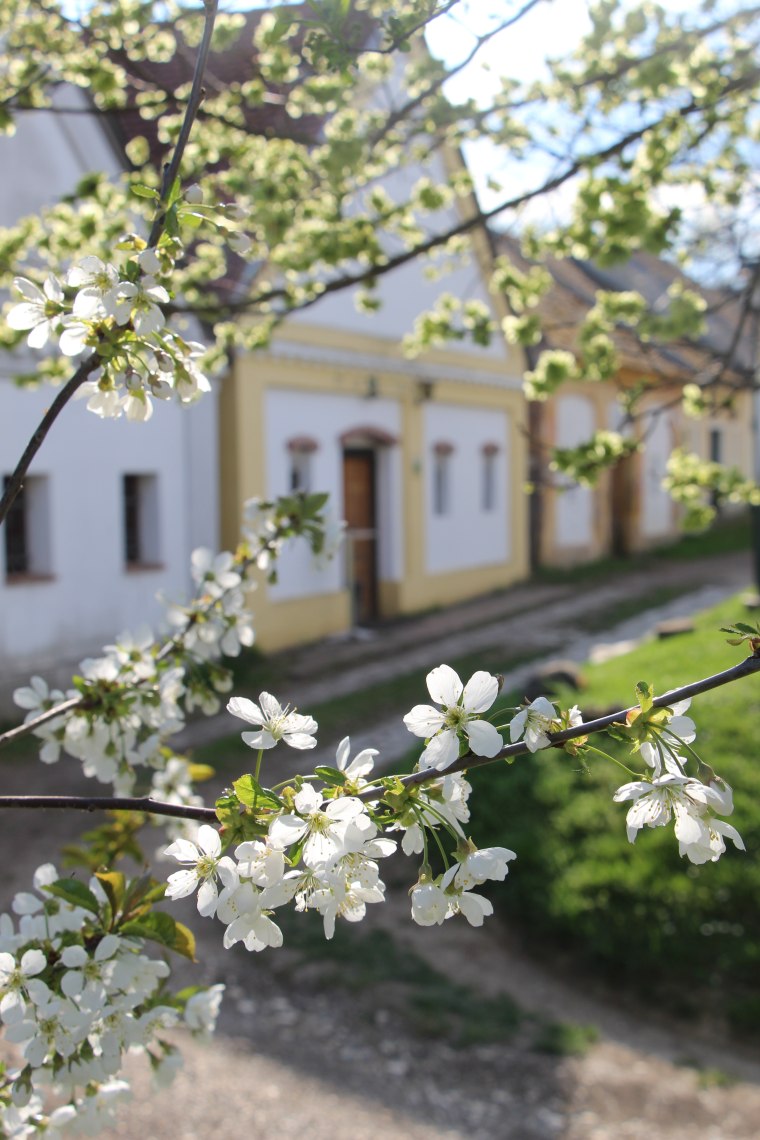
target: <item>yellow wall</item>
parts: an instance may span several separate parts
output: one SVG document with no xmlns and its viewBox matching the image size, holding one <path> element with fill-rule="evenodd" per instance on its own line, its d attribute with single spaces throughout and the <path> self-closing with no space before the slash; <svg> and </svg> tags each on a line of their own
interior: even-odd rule
<svg viewBox="0 0 760 1140">
<path fill-rule="evenodd" d="M 242 502 L 252 496 L 265 494 L 264 391 L 273 388 L 365 396 L 371 374 L 377 396 L 399 402 L 403 483 L 403 575 L 400 581 L 379 581 L 380 617 L 389 617 L 468 598 L 508 585 L 528 573 L 526 498 L 523 490 L 527 461 L 524 428 L 525 404 L 521 390 L 503 388 L 504 377 L 510 374 L 507 364 L 475 353 L 438 351 L 425 355 L 433 388 L 429 394 L 414 377 L 387 370 L 309 361 L 259 353 L 238 358 L 223 386 L 220 407 L 222 474 L 221 512 L 224 544 L 228 549 L 237 544 Z M 509 412 L 511 438 L 504 443 L 510 462 L 509 540 L 511 552 L 509 562 L 441 574 L 427 574 L 425 567 L 425 532 L 423 409 L 427 399 L 437 402 Z M 348 592 L 275 602 L 263 580 L 252 598 L 258 644 L 268 651 L 346 631 L 351 627 Z M 294 344 L 318 344 L 340 350 L 369 354 L 376 360 L 400 360 L 399 350 L 385 341 L 315 327 L 291 326 L 280 337 Z M 483 384 L 435 379 L 437 363 L 471 370 L 472 375 L 485 378 Z"/>
</svg>

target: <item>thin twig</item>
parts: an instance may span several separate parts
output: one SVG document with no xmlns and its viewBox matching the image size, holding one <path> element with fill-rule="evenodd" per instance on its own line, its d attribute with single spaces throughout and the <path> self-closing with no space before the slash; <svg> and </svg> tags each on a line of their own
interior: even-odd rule
<svg viewBox="0 0 760 1140">
<path fill-rule="evenodd" d="M 205 21 L 203 35 L 195 67 L 191 91 L 179 136 L 170 162 L 164 169 L 161 191 L 161 206 L 154 219 L 148 240 L 148 246 L 152 247 L 156 245 L 162 233 L 166 217 L 166 202 L 180 167 L 190 133 L 203 97 L 202 81 L 210 48 L 219 0 L 204 0 L 205 12 Z"/>
<path fill-rule="evenodd" d="M 62 795 L 31 795 L 29 796 L 0 796 L 0 808 L 29 809 L 68 809 L 90 811 L 132 811 L 171 817 L 204 820 L 216 819 L 215 809 L 156 801 L 148 797 L 97 797 Z"/>
<path fill-rule="evenodd" d="M 0 734 L 0 746 L 7 744 L 31 734 L 39 727 L 76 707 L 81 704 L 83 698 L 79 695 L 61 702 L 42 713 L 36 717 Z"/>
<path fill-rule="evenodd" d="M 0 808 L 104 810 L 130 810 L 156 815 L 212 821 L 217 818 L 215 808 L 185 806 L 157 801 L 148 798 L 67 796 L 1 796 Z M 653 700 L 654 707 L 667 707 L 686 699 L 736 681 L 760 671 L 760 656 L 752 656 L 729 669 L 661 695 Z M 524 740 L 504 747 L 495 757 L 474 756 L 471 752 L 461 757 L 443 772 L 433 769 L 425 769 L 400 778 L 404 787 L 413 787 L 442 778 L 446 774 L 451 774 L 482 766 L 529 752 Z M 551 746 L 556 747 L 568 741 L 599 732 L 615 724 L 624 724 L 628 713 L 638 706 L 633 706 L 550 735 Z M 387 793 L 384 787 L 365 788 L 357 797 L 364 801 L 379 801 Z"/>
<path fill-rule="evenodd" d="M 74 374 L 58 393 L 31 437 L 13 473 L 9 478 L 0 502 L 0 525 L 3 523 L 12 504 L 22 488 L 25 476 L 34 457 L 44 441 L 50 429 L 62 410 L 91 373 L 100 365 L 100 359 L 96 352 L 81 363 Z"/>
</svg>

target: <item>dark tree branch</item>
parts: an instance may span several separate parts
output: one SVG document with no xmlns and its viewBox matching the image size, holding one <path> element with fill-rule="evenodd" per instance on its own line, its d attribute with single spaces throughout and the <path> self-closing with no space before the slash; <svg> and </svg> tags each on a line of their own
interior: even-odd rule
<svg viewBox="0 0 760 1140">
<path fill-rule="evenodd" d="M 39 795 L 31 796 L 0 796 L 0 808 L 29 809 L 57 809 L 80 810 L 91 812 L 100 810 L 109 811 L 132 811 L 178 818 L 205 820 L 216 820 L 216 809 L 155 801 L 148 797 L 102 797 Z"/>
<path fill-rule="evenodd" d="M 0 525 L 3 523 L 12 504 L 23 486 L 23 481 L 34 458 L 59 414 L 92 372 L 99 366 L 100 360 L 95 352 L 79 365 L 75 373 L 58 393 L 30 439 L 13 473 L 9 478 L 0 502 Z"/>
<path fill-rule="evenodd" d="M 217 12 L 218 0 L 204 0 L 205 14 L 204 32 L 196 61 L 191 91 L 179 136 L 171 160 L 164 169 L 161 190 L 161 203 L 153 222 L 148 240 L 148 247 L 155 247 L 160 237 L 165 223 L 167 199 L 178 173 L 191 130 L 203 97 L 202 80 L 208 57 Z"/>
<path fill-rule="evenodd" d="M 212 821 L 217 818 L 215 808 L 195 807 L 166 803 L 149 798 L 66 796 L 0 796 L 0 808 L 19 809 L 69 809 L 91 811 L 131 810 L 156 815 Z M 752 656 L 735 666 L 657 697 L 653 703 L 655 707 L 662 708 L 736 681 L 760 671 L 760 656 Z M 445 775 L 480 767 L 530 752 L 523 740 L 505 747 L 494 757 L 475 756 L 470 751 L 442 772 L 435 769 L 425 769 L 400 778 L 405 787 L 415 787 L 441 778 Z M 615 724 L 624 724 L 627 714 L 638 706 L 633 706 L 550 735 L 552 747 L 560 746 L 568 741 L 599 732 Z M 385 788 L 371 787 L 360 792 L 358 798 L 366 802 L 375 802 L 384 798 Z"/>
<path fill-rule="evenodd" d="M 760 671 L 760 656 L 752 656 L 730 669 L 666 693 L 654 699 L 653 705 L 659 708 L 666 707 L 736 681 Z M 401 781 L 405 787 L 415 787 L 450 774 L 462 772 L 528 753 L 529 749 L 523 740 L 506 746 L 493 758 L 477 756 L 470 752 L 460 758 L 442 772 L 435 769 L 426 769 L 401 777 Z M 639 706 L 633 706 L 550 735 L 552 746 L 560 746 L 566 742 L 599 732 L 615 724 L 624 724 L 628 713 Z M 363 790 L 357 797 L 365 801 L 375 801 L 383 798 L 384 789 L 377 787 Z"/>
</svg>

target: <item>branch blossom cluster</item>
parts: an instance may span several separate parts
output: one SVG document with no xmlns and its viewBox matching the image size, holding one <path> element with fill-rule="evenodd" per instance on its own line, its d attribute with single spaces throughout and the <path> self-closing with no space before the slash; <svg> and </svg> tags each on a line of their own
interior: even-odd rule
<svg viewBox="0 0 760 1140">
<path fill-rule="evenodd" d="M 446 774 L 446 769 L 469 756 L 495 758 L 505 745 L 499 728 L 481 717 L 496 702 L 501 680 L 480 670 L 464 686 L 454 670 L 444 664 L 427 674 L 428 690 L 437 707 L 417 704 L 403 720 L 410 732 L 426 740 L 415 770 L 431 774 L 427 784 L 408 789 L 401 780 L 387 777 L 374 786 L 367 783 L 377 750 L 366 749 L 351 762 L 348 737 L 338 747 L 335 768 L 318 767 L 313 777 L 296 776 L 293 786 L 261 787 L 259 777 L 263 755 L 282 741 L 298 751 L 315 747 L 316 721 L 285 708 L 269 693 L 261 693 L 258 704 L 244 698 L 231 698 L 227 711 L 257 727 L 242 734 L 243 742 L 259 752 L 255 776 L 241 777 L 219 815 L 223 835 L 208 825 L 201 828 L 197 844 L 180 839 L 165 852 L 186 866 L 170 877 L 166 895 L 175 899 L 198 891 L 198 911 L 225 923 L 224 946 L 240 941 L 251 951 L 282 945 L 282 932 L 271 917 L 278 908 L 294 900 L 298 911 L 316 909 L 323 917 L 326 937 L 332 938 L 338 916 L 355 923 L 364 917 L 367 905 L 385 900 L 377 861 L 395 852 L 396 842 L 381 833 L 404 832 L 400 848 L 407 855 L 423 853 L 423 862 L 411 893 L 411 917 L 420 925 L 435 925 L 460 913 L 475 927 L 493 912 L 490 900 L 472 890 L 489 880 L 503 881 L 516 852 L 501 847 L 479 850 L 461 826 L 469 820 L 467 801 L 471 787 L 459 772 Z M 628 838 L 633 841 L 642 826 L 662 826 L 674 818 L 680 852 L 695 864 L 717 859 L 725 849 L 725 837 L 744 849 L 738 831 L 719 817 L 732 813 L 731 788 L 715 776 L 707 783 L 685 774 L 686 759 L 675 748 L 692 743 L 696 735 L 693 721 L 682 715 L 689 703 L 655 710 L 644 699 L 632 722 L 634 749 L 655 772 L 651 782 L 643 779 L 626 784 L 615 793 L 615 801 L 635 800 L 627 819 Z M 577 706 L 560 715 L 552 702 L 541 696 L 515 713 L 508 725 L 512 743 L 523 739 L 529 753 L 553 746 L 552 733 L 583 723 Z M 247 824 L 257 836 L 236 845 L 233 859 L 223 853 L 223 836 L 244 833 Z M 433 837 L 444 866 L 434 873 L 429 855 L 429 836 Z M 454 853 L 450 859 L 438 835 L 447 831 Z M 312 783 L 319 778 L 326 784 L 320 791 Z"/>
<path fill-rule="evenodd" d="M 39 758 L 48 765 L 57 762 L 63 753 L 82 761 L 84 774 L 112 787 L 115 795 L 130 795 L 148 780 L 148 795 L 177 804 L 199 805 L 202 801 L 193 790 L 190 761 L 174 752 L 170 739 L 185 726 L 186 716 L 196 710 L 211 716 L 221 708 L 219 696 L 232 686 L 231 672 L 218 659 L 236 656 L 255 641 L 251 615 L 246 605 L 245 591 L 253 589 L 252 570 L 271 567 L 287 537 L 298 532 L 299 525 L 288 511 L 254 498 L 245 505 L 244 541 L 235 553 L 195 549 L 190 566 L 197 593 L 187 604 L 167 603 L 168 632 L 158 637 L 148 627 L 135 634 L 124 632 L 98 657 L 81 661 L 75 688 L 65 692 L 50 688 L 39 675 L 14 692 L 15 703 L 25 710 L 27 723 L 73 700 L 75 704 L 34 729 L 34 735 L 43 742 Z M 176 820 L 170 826 L 180 835 L 187 824 Z"/>
<path fill-rule="evenodd" d="M 158 1079 L 168 1078 L 177 1062 L 171 1046 L 155 1035 L 182 1016 L 193 1029 L 210 1030 L 221 998 L 221 988 L 168 996 L 166 962 L 145 958 L 144 938 L 187 954 L 193 936 L 167 914 L 155 915 L 151 907 L 165 894 L 171 901 L 197 893 L 197 911 L 224 926 L 223 944 L 258 951 L 284 943 L 278 912 L 286 905 L 321 916 L 326 938 L 333 938 L 338 919 L 356 923 L 386 897 L 380 862 L 397 852 L 422 858 L 410 894 L 412 921 L 428 927 L 460 915 L 477 927 L 494 909 L 480 888 L 490 881 L 504 881 L 516 852 L 503 847 L 479 848 L 465 830 L 470 818 L 466 769 L 517 749 L 531 753 L 551 747 L 582 756 L 588 737 L 559 741 L 556 733 L 584 726 L 578 708 L 561 711 L 544 696 L 512 711 L 496 704 L 502 679 L 480 670 L 464 684 L 452 668 L 441 664 L 426 677 L 431 704 L 415 705 L 403 720 L 411 734 L 424 742 L 415 771 L 406 777 L 373 775 L 378 750 L 368 747 L 353 757 L 348 736 L 338 746 L 334 763 L 267 788 L 260 780 L 263 759 L 282 744 L 305 755 L 316 747 L 317 722 L 263 691 L 257 701 L 232 696 L 227 711 L 248 724 L 241 739 L 256 754 L 255 773 L 239 777 L 215 804 L 217 827 L 184 819 L 171 823 L 171 842 L 164 854 L 181 866 L 163 885 L 150 880 L 114 887 L 119 872 L 96 874 L 87 887 L 43 867 L 35 879 L 36 894 L 17 895 L 12 916 L 0 916 L 0 1015 L 7 1038 L 21 1050 L 23 1065 L 0 1079 L 0 1122 L 11 1136 L 31 1135 L 43 1125 L 53 1135 L 88 1126 L 129 1090 L 117 1074 L 124 1049 L 147 1051 Z M 218 656 L 237 653 L 253 639 L 243 598 L 253 566 L 271 575 L 284 540 L 301 533 L 323 553 L 323 496 L 296 496 L 271 504 L 254 501 L 247 505 L 245 539 L 236 553 L 196 551 L 191 562 L 197 593 L 189 604 L 169 606 L 170 635 L 158 641 L 151 634 L 123 635 L 98 658 L 84 662 L 71 707 L 34 729 L 48 764 L 65 752 L 83 761 L 85 773 L 123 792 L 134 791 L 146 775 L 152 798 L 197 806 L 191 762 L 172 753 L 170 740 L 190 709 L 213 713 L 232 680 Z M 697 733 L 684 704 L 655 708 L 651 688 L 639 685 L 640 704 L 611 729 L 630 744 L 646 769 L 614 793 L 616 802 L 629 802 L 627 836 L 674 821 L 680 853 L 696 864 L 721 857 L 727 838 L 743 850 L 740 834 L 724 819 L 733 809 L 731 789 L 700 761 L 692 745 Z M 15 696 L 32 721 L 64 698 L 36 677 Z M 49 1088 L 68 1102 L 46 1115 L 44 1095 Z M 115 825 L 105 825 L 118 856 Z"/>
<path fill-rule="evenodd" d="M 202 344 L 184 339 L 177 330 L 170 329 L 161 306 L 170 302 L 169 292 L 157 277 L 172 270 L 175 261 L 165 244 L 159 252 L 135 238 L 132 244 L 144 246 L 128 263 L 125 272 L 93 255 L 86 256 L 70 269 L 63 281 L 49 273 L 41 288 L 25 277 L 14 278 L 14 287 L 24 300 L 10 308 L 6 320 L 11 329 L 28 332 L 27 345 L 38 350 L 56 341 L 62 355 L 75 359 L 90 350 L 98 355 L 97 375 L 80 386 L 76 396 L 87 400 L 87 409 L 102 418 L 117 418 L 123 415 L 134 421 L 147 421 L 153 413 L 153 399 L 166 400 L 174 397 L 182 404 L 191 403 L 210 390 L 210 382 L 197 365 L 206 350 Z"/>
<path fill-rule="evenodd" d="M 96 1135 L 111 1123 L 115 1108 L 129 1095 L 129 1083 L 118 1076 L 126 1052 L 143 1053 L 149 1060 L 156 1085 L 168 1083 L 181 1063 L 180 1053 L 161 1034 L 179 1024 L 198 1037 L 207 1037 L 214 1029 L 224 987 L 218 984 L 206 989 L 194 987 L 175 995 L 167 990 L 168 962 L 144 954 L 144 940 L 132 933 L 119 933 L 113 894 L 103 888 L 108 876 L 92 877 L 87 887 L 73 880 L 61 880 L 55 867 L 48 863 L 36 869 L 33 892 L 18 892 L 12 902 L 13 915 L 0 915 L 0 1018 L 5 1039 L 17 1048 L 21 1062 L 0 1075 L 0 1134 L 15 1138 L 43 1135 L 54 1140 L 73 1131 Z M 51 1095 L 66 1102 L 51 1110 L 47 1106 Z"/>
</svg>

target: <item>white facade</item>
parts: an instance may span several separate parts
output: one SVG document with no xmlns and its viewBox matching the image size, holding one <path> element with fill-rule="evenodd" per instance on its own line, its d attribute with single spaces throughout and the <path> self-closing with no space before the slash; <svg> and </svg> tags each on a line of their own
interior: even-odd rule
<svg viewBox="0 0 760 1140">
<path fill-rule="evenodd" d="M 425 408 L 425 484 L 426 568 L 431 574 L 462 570 L 506 562 L 511 552 L 509 508 L 512 494 L 508 479 L 510 426 L 507 412 L 448 405 L 431 404 Z"/>
<path fill-rule="evenodd" d="M 290 493 L 290 454 L 287 441 L 300 436 L 312 437 L 318 446 L 310 455 L 309 491 L 329 493 L 329 509 L 337 520 L 343 518 L 343 435 L 369 425 L 398 440 L 401 429 L 401 411 L 397 402 L 387 399 L 368 399 L 350 395 L 270 389 L 265 393 L 265 423 L 267 496 Z M 377 484 L 378 576 L 385 581 L 398 581 L 403 572 L 401 493 L 401 460 L 398 446 L 390 444 L 377 450 Z M 275 601 L 337 592 L 345 586 L 345 568 L 340 559 L 334 559 L 321 568 L 317 566 L 305 542 L 298 541 L 286 548 L 278 567 L 278 582 L 270 588 L 270 597 Z"/>
<path fill-rule="evenodd" d="M 593 540 L 593 517 L 594 503 L 592 490 L 566 480 L 564 484 L 565 488 L 556 500 L 555 523 L 555 543 L 559 549 L 570 549 L 590 545 Z M 560 448 L 573 448 L 589 440 L 593 435 L 595 427 L 595 410 L 592 401 L 582 396 L 567 395 L 558 397 L 556 401 L 556 446 Z"/>
<path fill-rule="evenodd" d="M 69 404 L 56 421 L 31 466 L 24 497 L 17 508 L 14 534 L 0 527 L 0 691 L 7 691 L 32 671 L 48 671 L 95 651 L 125 629 L 157 621 L 161 612 L 155 593 L 181 601 L 190 591 L 189 556 L 194 546 L 218 544 L 218 453 L 215 393 L 191 408 L 158 403 L 148 424 L 99 420 L 78 401 Z M 0 223 L 9 224 L 65 194 L 89 170 L 102 169 L 115 178 L 120 171 L 108 139 L 94 117 L 40 112 L 19 115 L 17 135 L 0 141 L 4 169 L 13 173 L 0 181 Z M 51 389 L 19 390 L 11 379 L 16 370 L 33 368 L 34 352 L 24 350 L 13 359 L 0 357 L 0 476 L 9 476 L 51 399 Z M 65 106 L 83 101 L 82 93 L 64 89 L 59 97 Z"/>
</svg>

